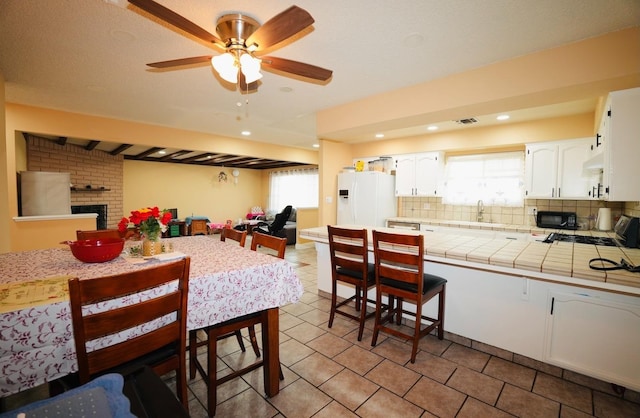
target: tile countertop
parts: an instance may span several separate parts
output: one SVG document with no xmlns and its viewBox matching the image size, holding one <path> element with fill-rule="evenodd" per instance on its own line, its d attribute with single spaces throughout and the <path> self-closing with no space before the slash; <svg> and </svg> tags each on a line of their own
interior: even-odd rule
<svg viewBox="0 0 640 418">
<path fill-rule="evenodd" d="M 507 229 L 495 229 L 499 231 L 513 231 L 522 232 L 525 238 L 517 240 L 490 236 L 484 237 L 471 234 L 458 234 L 455 230 L 449 229 L 433 232 L 421 232 L 378 227 L 374 229 L 388 232 L 412 234 L 421 233 L 425 235 L 425 260 L 477 269 L 547 281 L 632 295 L 640 297 L 640 273 L 632 273 L 624 270 L 602 271 L 589 269 L 589 260 L 593 258 L 605 258 L 618 262 L 623 258 L 634 265 L 640 264 L 640 249 L 599 246 L 564 242 L 542 243 L 548 233 L 556 231 L 524 226 L 518 227 L 504 225 Z M 318 227 L 301 230 L 299 237 L 328 244 L 327 227 Z M 597 231 L 575 231 L 579 235 L 612 236 L 613 233 Z M 371 227 L 349 225 L 342 227 L 365 228 L 371 230 Z M 414 222 L 408 218 L 395 218 L 399 220 Z M 475 221 L 457 224 L 475 225 Z M 445 225 L 439 220 L 441 226 L 452 226 L 451 222 Z M 561 231 L 568 234 L 573 231 Z M 373 241 L 370 235 L 369 242 Z"/>
</svg>

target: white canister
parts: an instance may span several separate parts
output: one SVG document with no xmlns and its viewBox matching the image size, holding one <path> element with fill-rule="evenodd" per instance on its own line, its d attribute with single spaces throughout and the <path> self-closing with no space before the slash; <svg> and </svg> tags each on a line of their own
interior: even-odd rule
<svg viewBox="0 0 640 418">
<path fill-rule="evenodd" d="M 598 212 L 598 216 L 596 222 L 596 228 L 601 231 L 607 231 L 611 230 L 611 208 L 600 208 Z"/>
</svg>

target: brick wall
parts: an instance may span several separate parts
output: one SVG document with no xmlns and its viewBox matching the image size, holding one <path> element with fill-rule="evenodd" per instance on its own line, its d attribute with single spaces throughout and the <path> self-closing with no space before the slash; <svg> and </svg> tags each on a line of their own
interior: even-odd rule
<svg viewBox="0 0 640 418">
<path fill-rule="evenodd" d="M 123 180 L 124 158 L 121 154 L 115 156 L 100 150 L 87 150 L 74 144 L 59 145 L 53 140 L 31 135 L 25 135 L 27 143 L 27 169 L 31 171 L 70 172 L 71 183 L 81 191 L 71 191 L 71 205 L 80 205 L 107 204 L 107 228 L 115 228 L 123 215 Z M 98 189 L 98 191 L 86 191 L 86 185 L 91 185 L 93 190 Z M 105 190 L 99 190 L 103 186 Z"/>
</svg>

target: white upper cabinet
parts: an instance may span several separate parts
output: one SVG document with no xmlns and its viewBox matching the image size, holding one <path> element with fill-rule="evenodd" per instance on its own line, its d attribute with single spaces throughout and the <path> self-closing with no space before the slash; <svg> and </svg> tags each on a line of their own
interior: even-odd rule
<svg viewBox="0 0 640 418">
<path fill-rule="evenodd" d="M 396 183 L 396 196 L 439 196 L 440 182 L 442 178 L 443 164 L 443 156 L 441 152 L 431 152 L 427 153 L 400 155 L 395 157 Z"/>
<path fill-rule="evenodd" d="M 589 199 L 589 177 L 583 170 L 583 164 L 590 156 L 592 139 L 587 137 L 582 139 L 526 144 L 525 165 L 526 198 Z"/>
<path fill-rule="evenodd" d="M 640 154 L 640 88 L 634 88 L 610 93 L 605 108 L 599 132 L 603 139 L 602 152 L 593 156 L 585 166 L 596 172 L 600 170 L 602 174 L 601 183 L 601 192 L 599 198 L 611 201 L 635 201 L 640 200 L 640 189 L 637 185 L 637 181 L 640 177 L 640 164 L 637 159 Z"/>
</svg>

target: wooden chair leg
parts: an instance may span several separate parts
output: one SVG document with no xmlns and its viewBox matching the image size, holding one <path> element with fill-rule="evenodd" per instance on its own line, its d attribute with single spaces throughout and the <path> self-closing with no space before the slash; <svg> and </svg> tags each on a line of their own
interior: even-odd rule
<svg viewBox="0 0 640 418">
<path fill-rule="evenodd" d="M 244 352 L 246 351 L 242 335 L 240 330 L 235 330 L 237 331 L 234 331 L 237 340 L 242 352 Z"/>
<path fill-rule="evenodd" d="M 402 317 L 402 308 L 403 300 L 402 298 L 398 298 L 398 303 L 396 317 L 396 323 L 397 325 L 401 325 Z"/>
<path fill-rule="evenodd" d="M 328 324 L 328 328 L 331 328 L 335 317 L 335 313 L 337 308 L 337 285 L 335 280 L 333 280 L 332 283 L 332 291 L 331 304 L 330 315 Z"/>
<path fill-rule="evenodd" d="M 382 296 L 379 290 L 380 289 L 376 289 L 376 306 L 374 326 L 372 339 L 371 346 L 375 346 L 377 342 L 377 339 L 382 318 Z M 391 303 L 390 299 L 388 303 Z"/>
<path fill-rule="evenodd" d="M 217 337 L 208 332 L 208 348 L 207 371 L 208 384 L 207 385 L 207 408 L 209 417 L 215 416 L 217 401 Z"/>
<path fill-rule="evenodd" d="M 190 330 L 189 333 L 189 379 L 194 379 L 196 375 L 196 366 L 197 348 L 198 344 L 197 343 L 197 330 Z"/>
<path fill-rule="evenodd" d="M 422 309 L 422 305 L 418 305 L 416 308 L 415 323 L 414 328 L 414 332 L 412 344 L 412 349 L 410 361 L 412 364 L 415 363 L 418 347 L 419 340 L 421 336 L 421 327 Z"/>
<path fill-rule="evenodd" d="M 359 331 L 357 340 L 361 342 L 363 334 L 364 328 L 364 324 L 366 319 L 367 313 L 367 311 L 368 289 L 366 287 L 363 292 L 362 299 L 362 306 L 360 310 L 360 318 Z"/>
<path fill-rule="evenodd" d="M 439 294 L 438 321 L 439 319 L 438 332 L 437 330 L 438 339 L 442 340 L 444 336 L 444 321 L 445 299 L 445 292 L 446 286 L 445 284 Z"/>
<path fill-rule="evenodd" d="M 258 358 L 261 356 L 259 347 L 257 341 L 255 329 L 256 328 L 252 325 L 253 326 L 248 327 L 249 335 L 250 339 L 254 352 Z"/>
</svg>

